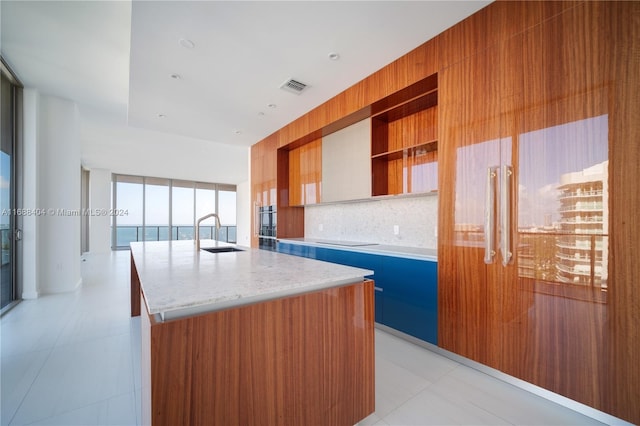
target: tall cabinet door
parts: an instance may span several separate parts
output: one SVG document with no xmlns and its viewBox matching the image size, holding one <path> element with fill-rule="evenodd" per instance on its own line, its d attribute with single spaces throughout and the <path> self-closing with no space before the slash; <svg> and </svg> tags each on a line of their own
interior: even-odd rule
<svg viewBox="0 0 640 426">
<path fill-rule="evenodd" d="M 638 182 L 638 133 L 638 92 L 639 33 L 632 23 L 638 21 L 638 2 L 584 2 L 533 28 L 440 72 L 441 142 L 439 276 L 439 344 L 447 349 L 585 404 L 638 424 L 640 420 L 640 369 L 637 362 L 640 321 L 639 293 L 634 281 L 639 266 L 634 252 L 639 234 L 637 215 L 639 190 L 630 195 L 629 181 Z"/>
<path fill-rule="evenodd" d="M 640 421 L 640 368 L 631 353 L 638 357 L 639 297 L 631 270 L 636 262 L 631 244 L 623 244 L 624 250 L 615 250 L 631 230 L 638 239 L 637 214 L 637 189 L 629 196 L 628 181 L 638 181 L 638 150 L 628 148 L 637 144 L 638 118 L 624 106 L 640 104 L 638 86 L 640 41 L 638 30 L 625 32 L 621 29 L 637 26 L 639 8 L 637 2 L 584 2 L 530 30 L 507 47 L 508 57 L 521 57 L 522 94 L 506 107 L 514 124 L 514 184 L 518 188 L 513 207 L 515 262 L 505 270 L 503 285 L 503 365 L 506 372 L 552 391 L 635 423 Z M 617 65 L 635 63 L 635 70 L 621 68 Z"/>
<path fill-rule="evenodd" d="M 501 277 L 502 273 L 495 243 L 485 238 L 485 206 L 495 212 L 496 203 L 486 206 L 487 185 L 491 185 L 492 194 L 496 197 L 497 173 L 502 157 L 502 118 L 500 68 L 496 65 L 501 61 L 500 48 L 492 48 L 439 72 L 440 85 L 439 96 L 440 121 L 439 170 L 439 202 L 438 311 L 438 342 L 443 348 L 495 368 L 501 368 L 501 335 L 500 312 L 502 301 Z M 485 260 L 486 244 L 491 244 L 490 259 Z M 495 236 L 495 228 L 491 236 Z"/>
<path fill-rule="evenodd" d="M 602 407 L 600 399 L 606 375 L 600 365 L 604 358 L 606 307 L 609 273 L 609 224 L 611 195 L 609 189 L 609 90 L 606 52 L 607 36 L 601 32 L 603 16 L 590 13 L 587 5 L 581 5 L 507 42 L 503 57 L 517 58 L 511 68 L 505 67 L 505 71 L 521 77 L 513 96 L 504 98 L 505 117 L 513 136 L 513 193 L 511 238 L 514 246 L 514 262 L 503 271 L 503 369 L 507 373 L 591 406 Z"/>
</svg>

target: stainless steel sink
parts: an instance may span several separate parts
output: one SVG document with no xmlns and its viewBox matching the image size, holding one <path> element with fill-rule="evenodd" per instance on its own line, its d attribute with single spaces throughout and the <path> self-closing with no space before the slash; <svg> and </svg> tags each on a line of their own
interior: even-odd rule
<svg viewBox="0 0 640 426">
<path fill-rule="evenodd" d="M 233 252 L 244 251 L 244 250 L 234 247 L 212 247 L 208 248 L 201 248 L 201 250 L 207 251 L 211 253 L 216 253 Z"/>
</svg>

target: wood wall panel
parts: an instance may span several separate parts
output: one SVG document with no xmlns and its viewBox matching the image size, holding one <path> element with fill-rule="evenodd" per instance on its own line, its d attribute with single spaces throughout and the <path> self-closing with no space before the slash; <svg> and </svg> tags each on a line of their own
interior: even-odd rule
<svg viewBox="0 0 640 426">
<path fill-rule="evenodd" d="M 640 230 L 640 218 L 638 211 L 640 204 L 640 192 L 638 188 L 640 164 L 640 88 L 640 2 L 619 2 L 611 4 L 587 4 L 587 8 L 599 13 L 606 11 L 612 15 L 607 21 L 610 49 L 606 53 L 611 75 L 614 82 L 611 95 L 610 140 L 613 147 L 610 152 L 610 190 L 613 201 L 610 220 L 610 275 L 613 282 L 608 295 L 609 312 L 606 325 L 608 339 L 605 343 L 607 373 L 611 379 L 609 386 L 603 393 L 605 410 L 636 424 L 640 424 L 640 370 L 639 356 L 640 328 L 640 293 L 637 283 L 640 272 L 639 252 Z"/>
<path fill-rule="evenodd" d="M 258 239 L 256 219 L 256 208 L 261 207 L 276 206 L 277 200 L 277 139 L 272 136 L 259 143 L 255 144 L 251 147 L 251 247 L 258 247 Z"/>
<path fill-rule="evenodd" d="M 347 286 L 163 323 L 148 320 L 142 327 L 150 330 L 150 361 L 151 387 L 152 425 L 189 425 L 276 425 L 355 424 L 374 411 L 374 324 L 373 281 L 367 281 Z"/>
<path fill-rule="evenodd" d="M 132 254 L 130 258 L 130 313 L 131 317 L 141 316 L 140 303 L 140 295 L 141 287 L 136 267 L 134 261 Z"/>
<path fill-rule="evenodd" d="M 141 302 L 139 306 L 141 314 L 141 383 L 141 424 L 145 426 L 151 425 L 152 414 L 151 405 L 151 348 L 152 344 L 151 339 L 151 325 L 156 322 L 148 315 L 143 293 L 140 290 L 138 298 Z"/>
<path fill-rule="evenodd" d="M 504 40 L 523 32 L 560 13 L 575 6 L 581 1 L 496 1 L 437 36 L 435 40 L 438 45 L 438 70 L 442 69 L 452 65 L 468 57 L 498 44 Z"/>
<path fill-rule="evenodd" d="M 322 138 L 312 141 L 288 151 L 289 159 L 289 206 L 299 206 L 318 203 L 321 201 L 322 171 Z"/>
</svg>

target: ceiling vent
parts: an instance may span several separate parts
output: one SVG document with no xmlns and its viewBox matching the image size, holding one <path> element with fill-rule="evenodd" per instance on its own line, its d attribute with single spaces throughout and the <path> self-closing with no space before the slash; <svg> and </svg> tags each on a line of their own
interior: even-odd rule
<svg viewBox="0 0 640 426">
<path fill-rule="evenodd" d="M 307 84 L 298 81 L 291 78 L 284 82 L 280 87 L 282 89 L 289 92 L 299 95 L 309 87 Z"/>
</svg>

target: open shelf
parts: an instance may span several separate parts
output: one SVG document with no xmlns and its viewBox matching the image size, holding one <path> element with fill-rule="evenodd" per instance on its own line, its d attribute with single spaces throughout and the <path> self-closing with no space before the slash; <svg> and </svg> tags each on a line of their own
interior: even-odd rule
<svg viewBox="0 0 640 426">
<path fill-rule="evenodd" d="M 372 179 L 372 195 L 377 196 L 437 191 L 437 128 L 438 116 L 437 73 L 374 104 L 374 112 L 371 121 L 372 130 L 371 143 Z"/>
</svg>

